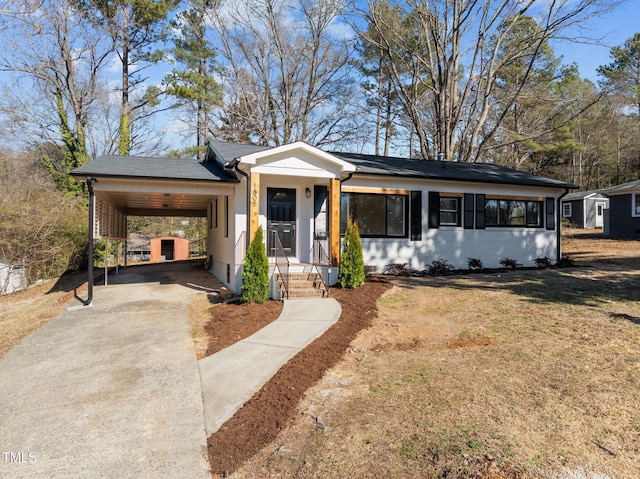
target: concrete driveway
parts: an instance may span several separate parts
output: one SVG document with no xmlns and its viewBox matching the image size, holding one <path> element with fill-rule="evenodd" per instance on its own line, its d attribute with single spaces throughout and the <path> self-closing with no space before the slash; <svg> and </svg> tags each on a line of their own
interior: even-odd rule
<svg viewBox="0 0 640 479">
<path fill-rule="evenodd" d="M 188 264 L 174 264 L 120 269 L 120 275 L 109 277 L 109 285 L 95 287 L 93 305 L 64 313 L 27 338 L 0 361 L 0 478 L 209 478 L 201 387 L 197 363 L 187 319 L 186 305 L 192 295 L 214 290 L 220 286 L 213 276 Z"/>
</svg>

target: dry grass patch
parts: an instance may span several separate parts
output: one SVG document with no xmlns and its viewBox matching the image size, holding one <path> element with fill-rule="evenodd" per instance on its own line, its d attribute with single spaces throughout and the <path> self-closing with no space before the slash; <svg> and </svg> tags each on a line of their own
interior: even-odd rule
<svg viewBox="0 0 640 479">
<path fill-rule="evenodd" d="M 327 478 L 334 477 L 577 478 L 640 478 L 640 242 L 606 242 L 605 258 L 599 259 L 590 238 L 571 239 L 570 244 L 588 260 L 576 257 L 580 266 L 570 269 L 396 280 L 394 288 L 379 301 L 379 318 L 352 343 L 350 353 L 308 395 L 300 407 L 301 419 L 238 472 L 235 477 L 270 477 Z M 615 257 L 611 268 L 606 258 Z M 419 345 L 403 349 L 400 345 Z"/>
<path fill-rule="evenodd" d="M 206 356 L 206 352 L 209 341 L 208 335 L 204 329 L 210 318 L 209 310 L 212 305 L 210 295 L 203 293 L 194 296 L 187 305 L 187 311 L 189 324 L 196 354 L 198 360 Z"/>
<path fill-rule="evenodd" d="M 70 275 L 66 277 L 47 281 L 23 291 L 0 297 L 0 358 L 13 347 L 21 342 L 26 336 L 35 331 L 52 319 L 58 316 L 67 305 L 64 301 L 73 289 L 81 284 L 83 278 L 79 275 Z"/>
</svg>

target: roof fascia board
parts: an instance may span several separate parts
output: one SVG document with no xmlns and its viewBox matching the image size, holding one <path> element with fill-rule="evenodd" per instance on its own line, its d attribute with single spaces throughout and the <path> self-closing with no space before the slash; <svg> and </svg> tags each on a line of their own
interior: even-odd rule
<svg viewBox="0 0 640 479">
<path fill-rule="evenodd" d="M 537 188 L 552 189 L 556 189 L 563 192 L 568 189 L 578 188 L 575 186 L 557 185 L 531 184 L 512 182 L 508 182 L 488 181 L 480 179 L 468 178 L 455 179 L 423 176 L 425 177 L 410 175 L 396 174 L 374 173 L 369 172 L 365 173 L 354 172 L 353 178 L 377 178 L 386 177 L 396 179 L 414 180 L 421 183 L 428 182 L 447 183 L 462 184 L 471 183 L 479 185 L 495 186 Z"/>
<path fill-rule="evenodd" d="M 75 179 L 80 182 L 85 181 L 88 176 L 96 180 L 104 179 L 107 180 L 116 180 L 136 182 L 154 181 L 163 182 L 184 182 L 194 184 L 201 184 L 205 185 L 218 184 L 228 184 L 233 185 L 241 181 L 237 179 L 219 179 L 215 180 L 180 178 L 149 176 L 137 176 L 125 175 L 93 173 L 79 174 L 70 174 Z"/>
<path fill-rule="evenodd" d="M 213 195 L 219 194 L 231 196 L 235 196 L 235 183 L 187 180 L 174 180 L 168 181 L 164 179 L 153 179 L 111 178 L 100 177 L 93 185 L 95 192 L 116 192 L 133 191 L 142 193 L 153 192 L 180 193 L 184 192 L 190 194 Z"/>
</svg>

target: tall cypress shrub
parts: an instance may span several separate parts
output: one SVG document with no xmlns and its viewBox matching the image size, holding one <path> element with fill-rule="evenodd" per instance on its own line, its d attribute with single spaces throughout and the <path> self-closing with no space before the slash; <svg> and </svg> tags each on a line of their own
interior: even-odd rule
<svg viewBox="0 0 640 479">
<path fill-rule="evenodd" d="M 241 303 L 255 302 L 261 304 L 265 302 L 268 298 L 269 292 L 269 271 L 268 260 L 263 242 L 263 229 L 259 227 L 250 245 L 245 258 L 242 277 L 241 296 Z"/>
<path fill-rule="evenodd" d="M 339 284 L 344 288 L 355 288 L 363 285 L 365 280 L 365 271 L 359 229 L 356 222 L 349 218 L 343 242 L 343 250 L 340 263 L 339 278 Z"/>
</svg>

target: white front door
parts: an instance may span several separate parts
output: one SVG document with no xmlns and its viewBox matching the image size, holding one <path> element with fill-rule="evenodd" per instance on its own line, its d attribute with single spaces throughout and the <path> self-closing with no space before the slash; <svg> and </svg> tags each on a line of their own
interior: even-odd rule
<svg viewBox="0 0 640 479">
<path fill-rule="evenodd" d="M 603 226 L 603 219 L 604 215 L 603 214 L 605 206 L 605 203 L 596 202 L 596 220 L 595 227 L 598 228 L 602 228 Z"/>
</svg>

